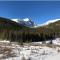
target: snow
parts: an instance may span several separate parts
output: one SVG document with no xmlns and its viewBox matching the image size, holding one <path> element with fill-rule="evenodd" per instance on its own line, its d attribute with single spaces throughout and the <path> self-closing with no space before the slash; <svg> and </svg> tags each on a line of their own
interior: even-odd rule
<svg viewBox="0 0 60 60">
<path fill-rule="evenodd" d="M 49 20 L 44 23 L 40 24 L 39 24 L 36 26 L 34 26 L 35 28 L 38 27 L 47 25 L 51 23 L 53 23 L 60 20 L 60 19 L 51 19 L 53 20 Z"/>
<path fill-rule="evenodd" d="M 19 22 L 18 20 L 20 19 L 11 19 L 12 21 Z"/>
<path fill-rule="evenodd" d="M 22 21 L 20 20 L 25 21 L 29 21 L 29 18 L 26 18 L 22 19 L 11 19 L 12 21 L 19 22 L 19 20 Z"/>
<path fill-rule="evenodd" d="M 60 45 L 60 38 L 55 38 L 57 39 L 53 40 L 53 44 Z"/>
<path fill-rule="evenodd" d="M 23 21 L 29 21 L 29 18 L 24 18 Z"/>
<path fill-rule="evenodd" d="M 51 23 L 53 23 L 59 20 L 60 20 L 60 19 L 52 19 L 54 20 L 49 20 L 43 24 L 41 25 L 47 25 Z"/>
<path fill-rule="evenodd" d="M 56 55 L 52 57 L 52 56 L 46 58 L 45 60 L 60 60 L 60 54 L 56 54 Z"/>
<path fill-rule="evenodd" d="M 60 44 L 58 43 L 60 41 L 60 38 L 56 38 L 55 40 L 53 40 L 53 44 L 52 47 L 49 47 L 49 44 L 48 45 L 42 44 L 42 42 L 32 42 L 32 44 L 35 43 L 34 45 L 30 45 L 26 43 L 27 44 L 22 46 L 17 44 L 17 43 L 11 43 L 11 45 L 6 45 L 6 46 L 4 44 L 3 45 L 0 44 L 0 46 L 3 49 L 5 47 L 5 48 L 9 48 L 12 49 L 12 52 L 11 53 L 15 53 L 17 55 L 13 57 L 4 58 L 4 59 L 2 58 L 2 60 L 24 60 L 25 59 L 25 60 L 60 60 L 60 47 L 59 46 L 60 46 Z M 2 56 L 4 56 L 4 53 L 0 54 L 0 59 Z M 59 45 L 59 46 L 55 46 L 55 48 L 53 47 L 53 45 Z M 5 43 L 9 43 L 5 41 Z M 3 42 L 0 42 L 0 43 L 3 43 L 4 41 Z M 38 45 L 35 45 L 37 43 Z M 47 41 L 48 42 L 48 41 Z M 0 49 L 1 50 L 1 49 Z M 1 51 L 0 51 L 1 52 Z M 6 52 L 5 52 L 6 53 Z M 12 55 L 13 55 L 13 54 Z M 1 59 L 0 60 L 1 60 Z"/>
<path fill-rule="evenodd" d="M 0 43 L 4 43 L 2 42 L 6 43 L 10 43 L 10 41 L 2 40 L 0 40 Z"/>
</svg>

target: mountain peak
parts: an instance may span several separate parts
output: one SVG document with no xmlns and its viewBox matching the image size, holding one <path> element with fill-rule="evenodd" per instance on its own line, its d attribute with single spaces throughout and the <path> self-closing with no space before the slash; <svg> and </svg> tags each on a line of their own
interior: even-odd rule
<svg viewBox="0 0 60 60">
<path fill-rule="evenodd" d="M 23 21 L 30 21 L 30 19 L 28 18 L 24 18 Z"/>
<path fill-rule="evenodd" d="M 20 24 L 26 26 L 31 27 L 35 24 L 32 22 L 33 21 L 28 18 L 23 18 L 25 19 L 11 19 L 11 20 L 16 22 Z"/>
</svg>

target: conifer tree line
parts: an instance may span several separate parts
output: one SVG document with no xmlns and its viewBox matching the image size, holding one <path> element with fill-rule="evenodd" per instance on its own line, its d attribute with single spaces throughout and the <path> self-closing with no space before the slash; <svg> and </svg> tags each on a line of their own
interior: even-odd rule
<svg viewBox="0 0 60 60">
<path fill-rule="evenodd" d="M 35 42 L 42 41 L 51 40 L 57 37 L 60 37 L 60 33 L 58 32 L 51 32 L 47 33 L 43 32 L 39 32 L 33 31 L 35 32 L 27 31 L 22 30 L 24 31 L 20 30 L 9 30 L 5 29 L 7 30 L 0 30 L 0 39 L 3 39 L 4 41 L 4 39 L 12 41 L 23 42 Z"/>
</svg>

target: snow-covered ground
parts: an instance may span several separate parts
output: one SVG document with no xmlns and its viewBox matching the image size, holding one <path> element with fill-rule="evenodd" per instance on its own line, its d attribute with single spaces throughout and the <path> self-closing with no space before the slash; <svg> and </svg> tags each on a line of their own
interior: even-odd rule
<svg viewBox="0 0 60 60">
<path fill-rule="evenodd" d="M 55 38 L 57 39 L 53 40 L 53 44 L 60 45 L 60 38 Z"/>
<path fill-rule="evenodd" d="M 60 43 L 59 42 L 60 42 L 60 38 L 56 38 L 55 40 L 53 40 L 53 44 L 52 45 L 51 44 L 42 44 L 42 42 L 36 42 L 36 43 L 34 42 L 34 46 L 32 42 L 31 44 L 28 44 L 27 43 L 22 46 L 17 44 L 17 43 L 9 43 L 9 41 L 6 42 L 5 40 L 4 41 L 0 41 L 0 60 L 60 60 Z M 36 45 L 35 45 L 36 44 Z"/>
</svg>

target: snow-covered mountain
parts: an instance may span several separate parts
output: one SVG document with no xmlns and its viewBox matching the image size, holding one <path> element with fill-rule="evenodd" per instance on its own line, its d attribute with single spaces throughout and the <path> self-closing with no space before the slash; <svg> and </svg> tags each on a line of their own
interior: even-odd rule
<svg viewBox="0 0 60 60">
<path fill-rule="evenodd" d="M 33 27 L 36 27 L 34 28 L 38 27 L 47 25 L 51 23 L 53 23 L 60 20 L 60 19 L 52 19 L 54 20 L 49 20 L 42 24 L 39 24 Z"/>
<path fill-rule="evenodd" d="M 18 22 L 19 19 L 10 19 L 13 21 Z"/>
<path fill-rule="evenodd" d="M 35 27 L 45 26 L 51 23 L 53 23 L 60 20 L 60 19 L 55 19 L 49 20 L 42 24 L 39 24 L 35 25 L 34 22 L 33 22 L 28 18 L 24 18 L 26 19 L 11 19 L 14 21 L 20 24 L 25 26 L 32 27 L 37 28 Z"/>
<path fill-rule="evenodd" d="M 16 22 L 20 24 L 25 26 L 32 27 L 34 26 L 34 22 L 28 18 L 24 18 L 26 19 L 11 19 L 11 20 Z"/>
</svg>

